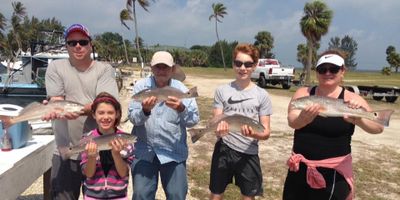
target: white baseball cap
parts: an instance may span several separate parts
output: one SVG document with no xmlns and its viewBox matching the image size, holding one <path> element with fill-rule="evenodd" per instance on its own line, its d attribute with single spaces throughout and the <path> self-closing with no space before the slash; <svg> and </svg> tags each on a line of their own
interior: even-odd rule
<svg viewBox="0 0 400 200">
<path fill-rule="evenodd" d="M 172 56 L 169 52 L 165 51 L 157 51 L 153 56 L 150 64 L 152 65 L 150 66 L 154 66 L 158 64 L 164 64 L 170 67 L 173 67 L 174 65 L 173 57 Z"/>
<path fill-rule="evenodd" d="M 328 63 L 338 66 L 344 66 L 344 60 L 341 56 L 334 54 L 328 54 L 321 56 L 318 61 L 316 67 L 317 67 L 323 64 Z"/>
</svg>

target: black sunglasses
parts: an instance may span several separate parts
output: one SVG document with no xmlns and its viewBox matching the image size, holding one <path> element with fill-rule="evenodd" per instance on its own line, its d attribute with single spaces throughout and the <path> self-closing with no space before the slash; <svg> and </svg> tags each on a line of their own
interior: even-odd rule
<svg viewBox="0 0 400 200">
<path fill-rule="evenodd" d="M 88 45 L 90 41 L 88 40 L 71 40 L 66 42 L 68 46 L 73 47 L 74 47 L 79 43 L 80 46 L 84 46 Z"/>
<path fill-rule="evenodd" d="M 317 67 L 316 70 L 319 74 L 326 74 L 327 71 L 328 73 L 328 71 L 332 74 L 336 74 L 343 68 L 340 66 L 333 65 L 335 66 L 329 65 L 324 65 Z"/>
<path fill-rule="evenodd" d="M 249 68 L 253 67 L 254 63 L 255 62 L 243 62 L 236 60 L 233 61 L 233 62 L 235 66 L 239 68 L 243 65 L 246 67 L 244 68 Z"/>
</svg>

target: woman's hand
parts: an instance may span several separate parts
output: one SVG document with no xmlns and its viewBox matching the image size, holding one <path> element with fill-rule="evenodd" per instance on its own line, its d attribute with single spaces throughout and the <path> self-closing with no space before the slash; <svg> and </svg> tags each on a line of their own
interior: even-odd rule
<svg viewBox="0 0 400 200">
<path fill-rule="evenodd" d="M 362 102 L 360 102 L 356 100 L 353 99 L 349 101 L 344 102 L 347 103 L 348 107 L 352 109 L 357 109 L 362 108 Z M 352 117 L 345 115 L 344 114 L 343 118 L 346 122 L 351 123 L 356 125 L 357 121 L 361 120 L 360 119 L 359 117 Z"/>
<path fill-rule="evenodd" d="M 322 107 L 318 104 L 312 104 L 301 111 L 298 117 L 298 120 L 302 121 L 303 123 L 308 124 L 312 122 L 319 113 Z"/>
</svg>

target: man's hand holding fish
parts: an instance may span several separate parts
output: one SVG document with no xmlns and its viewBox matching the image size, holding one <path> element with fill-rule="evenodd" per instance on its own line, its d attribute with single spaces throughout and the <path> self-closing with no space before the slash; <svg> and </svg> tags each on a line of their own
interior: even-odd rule
<svg viewBox="0 0 400 200">
<path fill-rule="evenodd" d="M 171 108 L 177 111 L 178 112 L 183 112 L 185 108 L 184 104 L 182 103 L 180 99 L 174 96 L 168 96 L 167 100 L 165 102 L 166 105 Z"/>
<path fill-rule="evenodd" d="M 66 104 L 65 108 L 57 107 L 52 108 L 54 109 L 47 109 L 47 110 L 43 112 L 45 113 L 41 118 L 41 120 L 46 121 L 57 119 L 61 119 L 72 120 L 76 119 L 80 116 L 86 113 L 85 110 L 89 110 L 90 112 L 90 106 L 87 106 L 79 105 L 82 106 L 76 109 L 70 109 L 68 104 L 67 106 Z M 42 102 L 44 106 L 46 106 L 54 102 L 59 102 L 66 101 L 62 98 L 59 98 L 53 97 L 51 101 L 44 100 L 43 102 Z"/>
</svg>

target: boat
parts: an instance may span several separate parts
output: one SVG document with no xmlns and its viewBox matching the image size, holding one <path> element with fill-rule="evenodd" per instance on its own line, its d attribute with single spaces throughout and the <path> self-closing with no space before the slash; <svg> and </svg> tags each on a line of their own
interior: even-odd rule
<svg viewBox="0 0 400 200">
<path fill-rule="evenodd" d="M 42 31 L 40 35 L 44 37 L 41 39 L 31 43 L 30 48 L 27 52 L 22 52 L 17 56 L 18 60 L 15 62 L 2 61 L 0 65 L 0 97 L 21 97 L 42 99 L 46 98 L 45 79 L 45 74 L 48 64 L 52 61 L 58 59 L 68 58 L 68 53 L 65 46 L 61 31 Z"/>
</svg>

